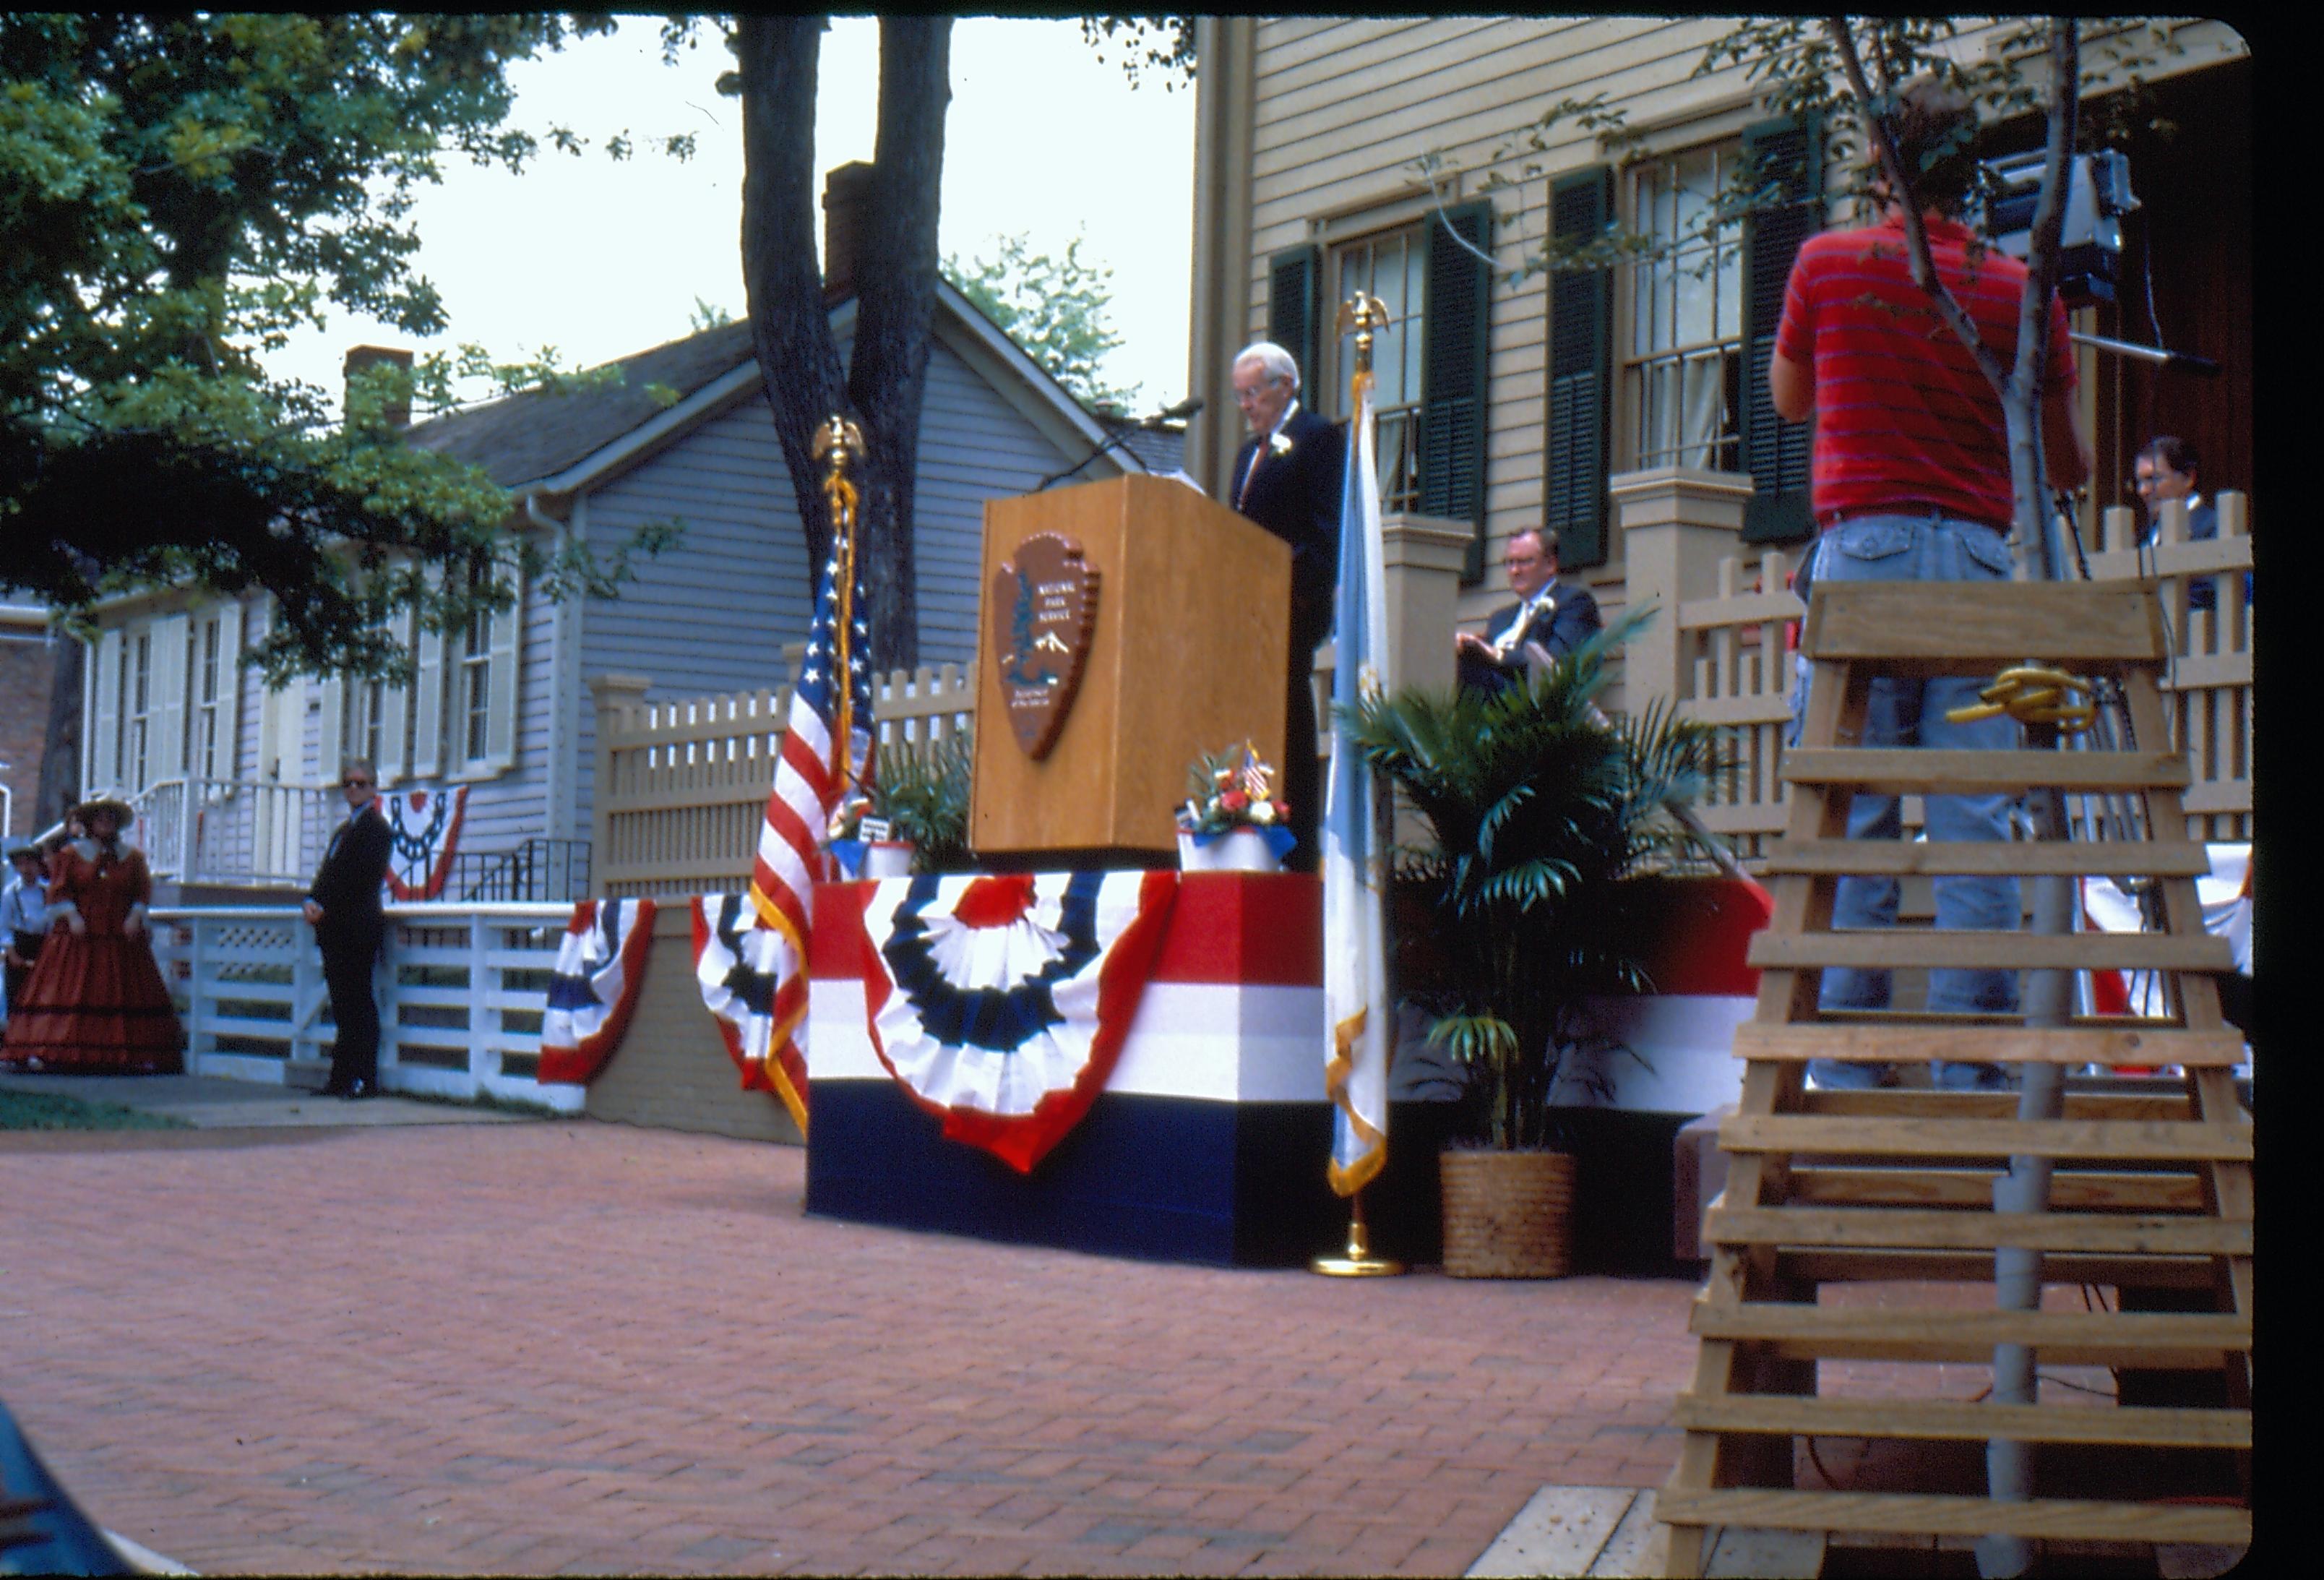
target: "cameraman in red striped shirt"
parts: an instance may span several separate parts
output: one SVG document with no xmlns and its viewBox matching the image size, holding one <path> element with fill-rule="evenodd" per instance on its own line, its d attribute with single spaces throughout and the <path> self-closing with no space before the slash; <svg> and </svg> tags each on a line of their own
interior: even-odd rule
<svg viewBox="0 0 2324 1580">
<path fill-rule="evenodd" d="M 2014 499 L 2001 401 L 1959 337 L 1912 277 L 1904 211 L 1877 172 L 1869 185 L 1886 210 L 1877 224 L 1818 234 L 1803 243 L 1790 276 L 1769 376 L 1774 407 L 1788 421 L 1813 418 L 1812 504 L 1821 531 L 1812 566 L 1814 581 L 1896 580 L 1959 583 L 1964 605 L 1977 598 L 1976 584 L 2010 579 Z M 1988 346 L 2013 361 L 2026 271 L 1960 219 L 1975 181 L 1976 110 L 1962 94 L 1931 77 L 1901 88 L 1886 115 L 1904 170 L 1916 172 L 1926 234 L 1936 271 Z M 2018 726 L 2006 717 L 1955 725 L 1945 712 L 1975 701 L 1982 682 L 1970 678 L 1874 679 L 1862 745 L 2015 749 Z M 2076 487 L 2089 475 L 2089 447 L 2073 422 L 2074 374 L 2062 306 L 2052 299 L 2041 418 L 2048 478 L 2053 486 Z M 1932 880 L 1938 928 L 2007 930 L 2019 925 L 2019 895 L 2015 877 L 1951 876 Z M 2019 1003 L 2016 974 L 2000 970 L 1934 969 L 1929 973 L 1929 1012 L 2014 1014 Z M 2008 840 L 2011 798 L 1994 795 L 1926 798 L 1927 836 L 1932 840 Z M 1894 925 L 1899 896 L 1896 880 L 1854 877 L 1838 882 L 1832 925 L 1849 929 Z M 1826 969 L 1820 1000 L 1826 1009 L 1886 1008 L 1891 988 L 1887 971 Z M 1899 798 L 1858 793 L 1849 812 L 1850 838 L 1899 837 Z M 1824 1086 L 1893 1085 L 1887 1067 L 1824 1060 L 1811 1065 L 1811 1077 Z M 1994 1064 L 1939 1064 L 1934 1078 L 1948 1088 L 1999 1087 L 2007 1078 Z"/>
</svg>

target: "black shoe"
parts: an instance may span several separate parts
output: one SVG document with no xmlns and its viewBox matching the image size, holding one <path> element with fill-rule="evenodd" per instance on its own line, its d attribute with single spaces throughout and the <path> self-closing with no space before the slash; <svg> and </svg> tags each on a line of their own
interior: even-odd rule
<svg viewBox="0 0 2324 1580">
<path fill-rule="evenodd" d="M 374 1083 L 358 1077 L 349 1084 L 347 1087 L 337 1095 L 343 1100 L 358 1100 L 369 1098 L 376 1095 L 376 1089 Z"/>
</svg>

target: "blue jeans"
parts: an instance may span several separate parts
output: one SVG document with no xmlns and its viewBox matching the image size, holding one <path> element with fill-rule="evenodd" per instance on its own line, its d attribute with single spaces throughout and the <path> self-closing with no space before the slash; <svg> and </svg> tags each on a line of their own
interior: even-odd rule
<svg viewBox="0 0 2324 1580">
<path fill-rule="evenodd" d="M 1817 546 L 1813 578 L 1817 583 L 1861 581 L 1994 582 L 2009 580 L 2012 562 L 2006 540 L 1989 527 L 1924 512 L 1857 517 L 1826 531 Z M 1871 680 L 1861 745 L 2007 750 L 2020 745 L 2017 724 L 2005 716 L 1964 725 L 1948 722 L 1946 711 L 1975 702 L 1985 682 L 1974 678 L 1882 678 Z M 1937 928 L 2013 931 L 2021 915 L 2016 878 L 1953 875 L 1932 879 Z M 2017 974 L 2005 970 L 1933 969 L 1930 972 L 1927 1008 L 1932 1012 L 2015 1012 L 2019 1003 Z M 2012 797 L 1986 795 L 1925 798 L 1926 834 L 1931 841 L 2008 840 Z M 1894 926 L 1900 886 L 1895 878 L 1846 877 L 1837 882 L 1832 924 L 1838 929 Z M 1889 1004 L 1891 982 L 1887 970 L 1830 968 L 1823 972 L 1819 1003 L 1825 1009 L 1881 1009 Z M 1901 798 L 1858 792 L 1852 799 L 1847 832 L 1851 839 L 1899 838 Z M 1821 1086 L 1862 1087 L 1884 1083 L 1886 1066 L 1817 1059 L 1809 1071 Z M 1997 1065 L 1939 1063 L 1932 1073 L 1938 1086 L 1957 1088 L 1999 1086 L 2006 1078 Z M 1803 716 L 1807 687 L 1801 686 L 1797 702 Z"/>
</svg>

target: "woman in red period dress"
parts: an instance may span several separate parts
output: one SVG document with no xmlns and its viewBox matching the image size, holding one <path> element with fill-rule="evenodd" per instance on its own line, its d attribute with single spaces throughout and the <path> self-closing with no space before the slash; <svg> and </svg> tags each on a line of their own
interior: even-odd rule
<svg viewBox="0 0 2324 1580">
<path fill-rule="evenodd" d="M 181 1069 L 182 1032 L 150 947 L 144 917 L 152 884 L 142 851 L 120 843 L 120 832 L 134 818 L 134 810 L 117 799 L 99 799 L 74 809 L 89 833 L 57 852 L 51 865 L 51 930 L 18 1004 L 13 1005 L 0 1062 L 76 1073 L 176 1073 Z"/>
</svg>

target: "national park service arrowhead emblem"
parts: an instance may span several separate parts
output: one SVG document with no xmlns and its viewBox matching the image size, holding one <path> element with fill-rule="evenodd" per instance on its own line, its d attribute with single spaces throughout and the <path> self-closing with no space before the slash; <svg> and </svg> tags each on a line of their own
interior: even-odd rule
<svg viewBox="0 0 2324 1580">
<path fill-rule="evenodd" d="M 1100 584 L 1099 573 L 1085 564 L 1080 545 L 1056 534 L 1038 534 L 1019 544 L 1015 559 L 1000 565 L 988 593 L 990 639 L 1009 722 L 1021 748 L 1037 762 L 1052 750 L 1076 695 L 1094 633 Z"/>
</svg>

